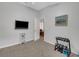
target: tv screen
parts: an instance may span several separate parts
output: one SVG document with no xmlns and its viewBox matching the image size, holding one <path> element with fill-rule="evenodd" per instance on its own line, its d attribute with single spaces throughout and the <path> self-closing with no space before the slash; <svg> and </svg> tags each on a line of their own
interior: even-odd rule
<svg viewBox="0 0 79 59">
<path fill-rule="evenodd" d="M 28 29 L 28 22 L 26 21 L 15 21 L 15 29 Z"/>
</svg>

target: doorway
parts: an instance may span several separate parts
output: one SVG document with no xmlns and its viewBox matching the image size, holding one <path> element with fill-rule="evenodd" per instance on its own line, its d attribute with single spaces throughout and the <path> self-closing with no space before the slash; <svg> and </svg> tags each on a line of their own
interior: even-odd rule
<svg viewBox="0 0 79 59">
<path fill-rule="evenodd" d="M 40 22 L 40 40 L 44 40 L 44 21 L 43 18 Z"/>
</svg>

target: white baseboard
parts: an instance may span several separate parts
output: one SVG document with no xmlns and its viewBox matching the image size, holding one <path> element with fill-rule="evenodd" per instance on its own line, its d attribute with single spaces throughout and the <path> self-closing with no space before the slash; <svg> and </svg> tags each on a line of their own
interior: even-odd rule
<svg viewBox="0 0 79 59">
<path fill-rule="evenodd" d="M 21 44 L 21 42 L 16 42 L 14 43 L 2 46 L 0 46 L 0 49 L 12 46 L 19 44 Z M 28 42 L 33 41 L 31 40 L 27 41 L 25 42 Z"/>
<path fill-rule="evenodd" d="M 16 43 L 13 43 L 8 45 L 0 46 L 0 49 L 8 47 L 15 45 L 20 44 L 20 42 Z"/>
<path fill-rule="evenodd" d="M 54 43 L 46 40 L 44 40 L 45 42 L 55 45 Z"/>
</svg>

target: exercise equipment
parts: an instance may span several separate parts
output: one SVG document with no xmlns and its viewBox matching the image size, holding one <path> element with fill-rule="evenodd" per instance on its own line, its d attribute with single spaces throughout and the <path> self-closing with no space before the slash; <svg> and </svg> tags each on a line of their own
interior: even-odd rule
<svg viewBox="0 0 79 59">
<path fill-rule="evenodd" d="M 70 40 L 68 38 L 56 37 L 56 42 L 54 50 L 59 51 L 59 52 L 64 54 L 65 56 L 69 57 L 71 53 Z M 58 41 L 62 41 L 64 44 L 59 43 Z M 63 45 L 66 43 L 68 43 L 68 46 Z"/>
</svg>

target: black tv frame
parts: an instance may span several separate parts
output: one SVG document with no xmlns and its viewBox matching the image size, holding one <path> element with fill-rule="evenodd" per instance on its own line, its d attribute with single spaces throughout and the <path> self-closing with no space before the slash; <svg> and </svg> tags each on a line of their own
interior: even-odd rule
<svg viewBox="0 0 79 59">
<path fill-rule="evenodd" d="M 29 22 L 28 21 L 20 21 L 20 20 L 15 20 L 15 29 L 28 29 L 29 28 Z M 23 22 L 28 24 L 26 26 L 21 26 L 22 24 L 24 25 Z M 19 24 L 18 26 L 17 24 Z M 18 23 L 18 22 L 20 22 Z M 22 23 L 20 24 L 20 23 Z"/>
</svg>

